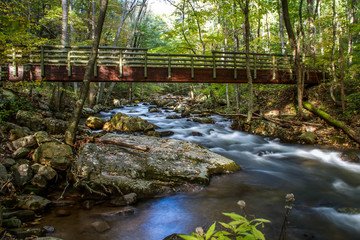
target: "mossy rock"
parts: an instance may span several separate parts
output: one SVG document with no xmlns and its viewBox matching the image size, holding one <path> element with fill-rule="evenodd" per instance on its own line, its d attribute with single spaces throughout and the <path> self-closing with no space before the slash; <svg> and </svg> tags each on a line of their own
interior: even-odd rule
<svg viewBox="0 0 360 240">
<path fill-rule="evenodd" d="M 102 129 L 105 123 L 105 121 L 98 117 L 91 116 L 87 118 L 86 122 L 86 126 L 87 126 L 92 129 L 97 130 L 98 130 Z"/>
<path fill-rule="evenodd" d="M 337 212 L 342 213 L 353 215 L 358 214 L 360 214 L 360 210 L 359 208 L 343 207 L 344 208 L 340 208 L 336 209 Z"/>
<path fill-rule="evenodd" d="M 312 132 L 306 132 L 302 133 L 299 137 L 299 141 L 302 143 L 309 144 L 315 144 L 316 140 L 316 135 Z"/>
</svg>

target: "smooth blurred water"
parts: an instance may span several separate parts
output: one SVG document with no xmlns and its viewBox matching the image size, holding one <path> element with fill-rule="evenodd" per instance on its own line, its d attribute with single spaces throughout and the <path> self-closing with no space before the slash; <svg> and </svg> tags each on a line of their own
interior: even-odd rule
<svg viewBox="0 0 360 240">
<path fill-rule="evenodd" d="M 216 124 L 201 124 L 184 119 L 165 119 L 175 112 L 149 113 L 148 106 L 141 105 L 136 107 L 126 107 L 122 109 L 115 109 L 108 113 L 100 113 L 105 120 L 115 113 L 122 112 L 132 116 L 139 116 L 160 127 L 159 131 L 174 131 L 172 138 L 195 142 L 235 161 L 243 170 L 233 174 L 217 176 L 213 177 L 210 185 L 199 192 L 178 194 L 166 197 L 152 199 L 137 203 L 135 215 L 101 218 L 110 224 L 111 230 L 104 233 L 97 233 L 88 225 L 100 217 L 95 213 L 110 211 L 107 207 L 98 207 L 90 211 L 75 209 L 71 216 L 60 219 L 51 214 L 43 219 L 49 225 L 53 225 L 57 230 L 54 235 L 68 239 L 94 239 L 159 240 L 173 233 L 189 233 L 194 231 L 197 226 L 209 227 L 214 221 L 228 221 L 228 217 L 222 216 L 222 212 L 241 212 L 236 204 L 237 200 L 245 200 L 247 204 L 247 213 L 251 216 L 265 218 L 271 220 L 272 224 L 266 224 L 262 230 L 266 235 L 267 239 L 278 239 L 285 212 L 285 194 L 294 193 L 296 200 L 294 207 L 290 215 L 290 221 L 288 229 L 288 239 L 300 239 L 349 240 L 360 239 L 360 214 L 351 215 L 337 212 L 337 208 L 345 207 L 360 208 L 360 164 L 341 161 L 339 152 L 298 145 L 292 145 L 282 144 L 277 141 L 229 129 L 230 122 L 219 116 L 212 116 Z M 200 132 L 203 136 L 193 136 L 193 132 Z"/>
</svg>

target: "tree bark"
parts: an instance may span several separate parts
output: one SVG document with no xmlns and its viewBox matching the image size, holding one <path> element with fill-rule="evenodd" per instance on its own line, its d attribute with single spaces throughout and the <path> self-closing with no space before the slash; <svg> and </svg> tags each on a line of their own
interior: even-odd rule
<svg viewBox="0 0 360 240">
<path fill-rule="evenodd" d="M 336 4 L 335 0 L 333 0 L 333 4 L 332 8 L 333 12 L 332 27 L 332 51 L 331 56 L 332 74 L 332 79 L 330 89 L 330 94 L 331 98 L 336 104 L 338 103 L 335 97 L 334 92 L 335 86 L 337 81 L 336 76 L 336 71 L 335 56 L 336 48 L 335 50 L 336 40 L 336 7 L 335 3 Z"/>
<path fill-rule="evenodd" d="M 250 122 L 252 118 L 253 110 L 253 85 L 251 72 L 250 61 L 250 33 L 249 8 L 249 0 L 239 0 L 239 4 L 244 14 L 245 20 L 245 28 L 244 39 L 245 45 L 246 51 L 245 49 L 246 59 L 246 69 L 248 81 L 248 92 L 249 96 L 248 103 L 248 107 L 247 122 Z"/>
<path fill-rule="evenodd" d="M 62 0 L 62 30 L 61 41 L 61 45 L 66 46 L 70 45 L 69 44 L 69 39 L 68 22 L 68 11 L 69 13 L 68 5 L 68 1 L 66 0 Z"/>
<path fill-rule="evenodd" d="M 97 27 L 95 33 L 95 38 L 92 45 L 91 53 L 90 58 L 85 71 L 84 79 L 83 84 L 81 88 L 80 95 L 77 101 L 70 121 L 65 133 L 65 143 L 69 145 L 73 146 L 76 139 L 76 132 L 77 128 L 82 112 L 83 107 L 85 102 L 88 95 L 90 84 L 92 73 L 93 75 L 94 66 L 97 56 L 103 25 L 105 18 L 108 2 L 108 0 L 101 0 L 100 9 L 100 13 L 98 19 Z"/>
<path fill-rule="evenodd" d="M 294 57 L 295 57 L 295 69 L 297 84 L 297 88 L 298 110 L 298 114 L 299 118 L 303 118 L 303 108 L 302 103 L 303 99 L 302 74 L 302 69 L 299 49 L 298 48 L 297 40 L 292 27 L 288 8 L 288 1 L 286 0 L 281 0 L 282 5 L 283 15 L 285 25 L 290 43 Z"/>
</svg>

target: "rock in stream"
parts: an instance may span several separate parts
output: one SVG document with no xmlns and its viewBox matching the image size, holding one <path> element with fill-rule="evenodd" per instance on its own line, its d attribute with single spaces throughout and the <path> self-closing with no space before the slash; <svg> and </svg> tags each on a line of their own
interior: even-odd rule
<svg viewBox="0 0 360 240">
<path fill-rule="evenodd" d="M 165 139 L 154 137 L 144 136 L 122 135 L 108 133 L 101 138 L 121 142 L 137 146 L 148 147 L 149 151 L 144 151 L 127 148 L 109 144 L 91 143 L 87 143 L 82 146 L 79 153 L 79 157 L 76 163 L 77 174 L 89 183 L 91 188 L 102 190 L 104 186 L 109 189 L 113 189 L 112 193 L 117 192 L 127 193 L 134 192 L 140 197 L 145 197 L 152 196 L 166 192 L 184 190 L 191 185 L 201 185 L 208 184 L 212 174 L 230 173 L 241 169 L 233 161 L 193 143 L 172 139 Z"/>
</svg>

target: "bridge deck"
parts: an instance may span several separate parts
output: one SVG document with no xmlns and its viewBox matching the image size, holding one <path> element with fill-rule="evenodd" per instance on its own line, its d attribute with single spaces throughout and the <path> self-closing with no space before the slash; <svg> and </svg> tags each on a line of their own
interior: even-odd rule
<svg viewBox="0 0 360 240">
<path fill-rule="evenodd" d="M 169 82 L 218 83 L 248 83 L 245 65 L 245 54 L 238 52 L 214 52 L 210 55 L 170 54 L 148 53 L 147 49 L 100 47 L 92 81 L 97 82 Z M 90 55 L 90 47 L 71 47 L 65 48 L 61 46 L 42 46 L 38 49 L 25 52 L 15 52 L 9 56 L 8 63 L 5 69 L 6 75 L 1 77 L 1 80 L 17 81 L 36 80 L 70 82 L 82 81 L 85 71 L 85 67 Z M 255 54 L 250 54 L 252 78 L 254 83 L 270 84 L 296 84 L 295 76 L 293 72 L 293 61 L 291 56 L 271 54 Z M 305 84 L 317 84 L 326 78 L 326 74 L 308 66 L 305 73 Z"/>
</svg>

